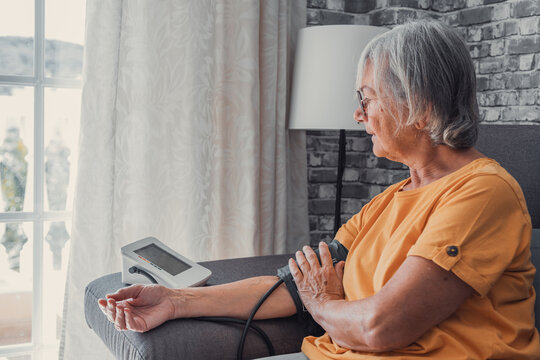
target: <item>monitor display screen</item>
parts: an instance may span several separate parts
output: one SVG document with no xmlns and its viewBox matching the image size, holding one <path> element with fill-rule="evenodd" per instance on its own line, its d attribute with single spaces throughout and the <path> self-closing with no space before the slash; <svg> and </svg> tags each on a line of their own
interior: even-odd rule
<svg viewBox="0 0 540 360">
<path fill-rule="evenodd" d="M 191 266 L 180 260 L 175 257 L 161 248 L 154 244 L 150 244 L 134 251 L 134 252 L 139 255 L 150 261 L 164 270 L 170 274 L 174 276 L 191 268 Z"/>
</svg>

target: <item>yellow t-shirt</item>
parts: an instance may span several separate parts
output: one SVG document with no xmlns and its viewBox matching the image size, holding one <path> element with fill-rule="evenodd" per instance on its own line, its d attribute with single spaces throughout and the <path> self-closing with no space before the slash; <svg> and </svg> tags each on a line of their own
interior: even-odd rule
<svg viewBox="0 0 540 360">
<path fill-rule="evenodd" d="M 301 350 L 311 359 L 453 359 L 540 359 L 540 337 L 534 326 L 534 312 L 535 292 L 532 284 L 535 270 L 530 260 L 531 223 L 522 191 L 516 181 L 494 160 L 482 158 L 470 163 L 457 171 L 420 188 L 407 191 L 400 191 L 409 179 L 391 186 L 365 206 L 340 229 L 336 237 L 349 251 L 346 263 L 343 282 L 346 300 L 353 301 L 373 296 L 386 284 L 409 255 L 419 256 L 431 260 L 441 267 L 452 272 L 474 289 L 476 293 L 464 302 L 454 314 L 430 330 L 415 342 L 404 348 L 384 353 L 364 353 L 340 347 L 326 334 L 318 338 L 306 337 Z"/>
</svg>

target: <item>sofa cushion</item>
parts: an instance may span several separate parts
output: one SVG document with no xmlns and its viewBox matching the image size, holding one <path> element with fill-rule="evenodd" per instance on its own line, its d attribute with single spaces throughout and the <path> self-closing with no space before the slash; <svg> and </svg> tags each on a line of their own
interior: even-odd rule
<svg viewBox="0 0 540 360">
<path fill-rule="evenodd" d="M 95 280 L 88 285 L 85 292 L 85 315 L 87 323 L 103 341 L 112 353 L 119 359 L 133 359 L 137 360 L 164 359 L 235 359 L 238 344 L 244 326 L 228 323 L 216 323 L 192 319 L 178 319 L 169 321 L 158 327 L 145 333 L 139 333 L 128 331 L 118 332 L 98 307 L 97 300 L 126 285 L 121 282 L 121 273 L 115 273 Z M 254 257 L 206 262 L 200 263 L 212 271 L 212 275 L 208 282 L 208 286 L 234 281 L 249 277 L 263 275 L 275 275 L 276 269 L 287 263 L 288 255 L 277 255 L 276 256 Z M 254 321 L 258 326 L 264 330 L 271 340 L 277 354 L 299 352 L 303 337 L 309 335 L 305 325 L 294 316 L 288 318 Z M 258 358 L 269 355 L 266 345 L 256 333 L 251 332 L 247 335 L 244 351 L 244 359 Z"/>
</svg>

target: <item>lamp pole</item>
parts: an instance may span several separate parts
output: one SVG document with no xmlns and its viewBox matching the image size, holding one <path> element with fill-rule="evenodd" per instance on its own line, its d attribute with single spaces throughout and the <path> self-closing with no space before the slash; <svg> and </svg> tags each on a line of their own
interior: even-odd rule
<svg viewBox="0 0 540 360">
<path fill-rule="evenodd" d="M 336 186 L 335 214 L 334 217 L 334 237 L 341 226 L 341 208 L 342 186 L 342 181 L 346 160 L 346 133 L 344 129 L 339 129 L 339 141 L 338 164 Z"/>
</svg>

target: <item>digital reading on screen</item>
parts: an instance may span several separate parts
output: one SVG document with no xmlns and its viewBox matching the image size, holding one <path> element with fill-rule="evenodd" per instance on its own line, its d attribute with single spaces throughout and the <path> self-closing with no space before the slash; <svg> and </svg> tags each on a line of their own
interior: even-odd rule
<svg viewBox="0 0 540 360">
<path fill-rule="evenodd" d="M 183 256 L 154 237 L 147 237 L 126 245 L 121 248 L 122 258 L 122 282 L 129 284 L 146 284 L 157 283 L 172 288 L 182 288 L 203 285 L 211 275 L 211 271 L 197 263 Z"/>
<path fill-rule="evenodd" d="M 169 253 L 163 250 L 154 244 L 151 244 L 133 251 L 137 254 L 145 258 L 169 273 L 174 276 L 178 274 L 191 268 L 191 266 L 181 261 L 173 256 Z"/>
</svg>

